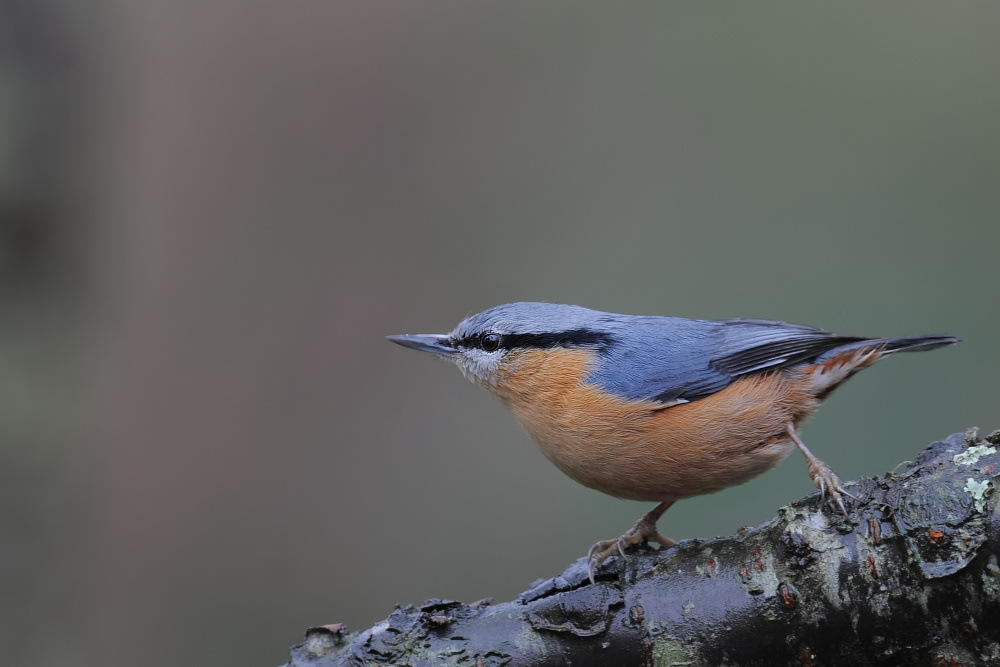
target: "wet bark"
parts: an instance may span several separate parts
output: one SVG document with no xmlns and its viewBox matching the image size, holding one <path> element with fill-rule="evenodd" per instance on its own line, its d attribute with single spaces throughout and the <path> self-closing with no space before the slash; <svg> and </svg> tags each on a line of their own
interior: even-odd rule
<svg viewBox="0 0 1000 667">
<path fill-rule="evenodd" d="M 902 473 L 863 479 L 847 488 L 862 501 L 852 502 L 848 518 L 821 506 L 818 492 L 781 509 L 773 520 L 725 539 L 683 541 L 669 550 L 645 550 L 625 560 L 613 558 L 600 569 L 596 585 L 589 584 L 583 558 L 558 576 L 540 583 L 514 601 L 498 604 L 430 600 L 422 606 L 397 608 L 387 620 L 365 631 L 350 633 L 338 625 L 309 629 L 304 643 L 292 649 L 289 667 L 330 667 L 346 665 L 446 665 L 489 666 L 568 665 L 805 666 L 922 665 L 944 667 L 1000 664 L 1000 512 L 993 488 L 1000 469 L 1000 431 L 982 439 L 972 430 L 932 444 Z"/>
</svg>

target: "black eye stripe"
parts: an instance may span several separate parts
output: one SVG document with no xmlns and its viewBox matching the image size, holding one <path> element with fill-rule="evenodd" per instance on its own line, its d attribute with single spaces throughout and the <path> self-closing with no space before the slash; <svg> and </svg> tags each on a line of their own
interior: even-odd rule
<svg viewBox="0 0 1000 667">
<path fill-rule="evenodd" d="M 494 351 L 501 348 L 505 350 L 519 349 L 546 349 L 560 347 L 595 346 L 606 350 L 614 341 L 613 337 L 607 333 L 584 329 L 577 329 L 560 332 L 546 333 L 500 334 L 499 344 L 492 348 L 485 346 L 483 342 L 485 337 L 498 335 L 494 332 L 484 332 L 465 336 L 454 344 L 461 347 L 483 349 L 487 351 Z"/>
</svg>

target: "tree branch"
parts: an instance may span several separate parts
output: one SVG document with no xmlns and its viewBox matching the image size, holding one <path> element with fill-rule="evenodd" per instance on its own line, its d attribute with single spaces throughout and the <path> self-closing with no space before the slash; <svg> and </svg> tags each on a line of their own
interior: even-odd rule
<svg viewBox="0 0 1000 667">
<path fill-rule="evenodd" d="M 983 439 L 973 429 L 932 444 L 902 474 L 862 479 L 849 489 L 861 499 L 846 518 L 821 506 L 818 492 L 779 510 L 777 518 L 724 539 L 684 541 L 666 551 L 648 548 L 626 559 L 614 558 L 599 570 L 596 586 L 588 583 L 585 558 L 521 595 L 518 600 L 497 605 L 431 600 L 421 606 L 397 608 L 387 620 L 363 632 L 349 633 L 340 625 L 308 629 L 304 643 L 292 649 L 289 667 L 328 667 L 352 665 L 466 665 L 470 667 L 548 665 L 670 665 L 811 666 L 908 664 L 942 667 L 1000 664 L 1000 514 L 992 483 L 1000 472 L 1000 430 Z"/>
</svg>

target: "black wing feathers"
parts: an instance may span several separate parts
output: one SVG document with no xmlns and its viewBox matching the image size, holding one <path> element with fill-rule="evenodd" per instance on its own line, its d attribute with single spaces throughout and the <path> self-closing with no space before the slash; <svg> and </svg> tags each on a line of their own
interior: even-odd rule
<svg viewBox="0 0 1000 667">
<path fill-rule="evenodd" d="M 751 373 L 782 369 L 813 360 L 827 352 L 841 346 L 866 340 L 858 337 L 815 334 L 766 343 L 752 347 L 737 350 L 714 359 L 709 363 L 713 368 L 735 377 Z"/>
</svg>

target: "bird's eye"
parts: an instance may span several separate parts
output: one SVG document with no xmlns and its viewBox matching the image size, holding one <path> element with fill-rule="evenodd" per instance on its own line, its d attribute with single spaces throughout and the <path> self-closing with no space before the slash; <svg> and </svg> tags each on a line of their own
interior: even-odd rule
<svg viewBox="0 0 1000 667">
<path fill-rule="evenodd" d="M 496 351 L 500 347 L 501 341 L 501 335 L 494 333 L 488 333 L 481 336 L 480 343 L 482 349 L 488 352 Z"/>
</svg>

